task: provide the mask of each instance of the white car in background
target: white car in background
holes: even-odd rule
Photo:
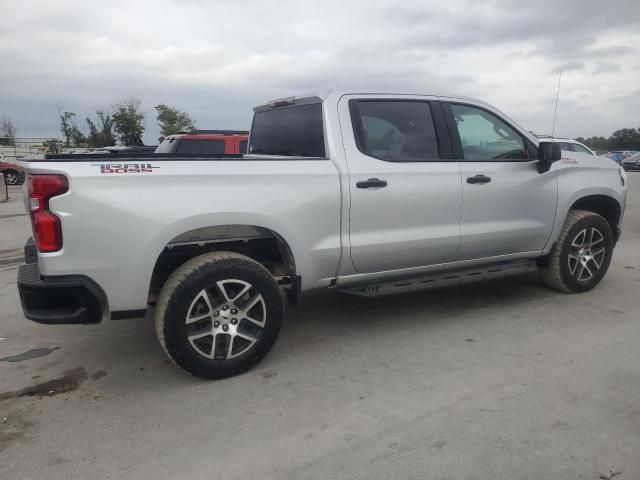
[[[547,142],[559,143],[562,151],[569,151],[589,154],[594,156],[597,154],[585,145],[575,140],[567,138],[563,138],[555,137],[554,138],[548,137],[538,136],[539,140]]]

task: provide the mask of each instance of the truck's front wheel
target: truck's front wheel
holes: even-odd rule
[[[164,285],[158,298],[155,314],[156,331],[160,342],[172,360],[180,367],[191,374],[202,377],[216,379],[233,376],[244,372],[260,362],[273,346],[279,333],[283,315],[283,299],[276,280],[263,266],[248,257],[230,252],[214,252],[196,257],[186,262],[173,273]]]
[[[539,268],[543,281],[552,288],[562,291],[571,293],[584,292],[592,289],[602,280],[608,269],[611,260],[613,249],[613,237],[611,228],[606,220],[601,216],[592,212],[576,210],[569,212],[559,238],[549,255],[540,262]]]

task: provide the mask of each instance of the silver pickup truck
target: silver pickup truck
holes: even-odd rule
[[[484,280],[538,269],[545,284],[564,292],[585,292],[595,287],[606,274],[618,236],[625,205],[625,171],[608,159],[576,152],[561,152],[557,143],[541,141],[489,104],[468,98],[399,94],[332,92],[325,94],[280,99],[255,108],[247,156],[137,154],[112,156],[50,155],[43,161],[22,162],[30,178],[25,190],[35,235],[25,248],[26,264],[20,268],[18,285],[26,318],[43,323],[98,323],[104,318],[140,317],[154,303],[158,338],[172,360],[187,372],[209,379],[240,374],[259,362],[273,346],[281,326],[285,296],[294,304],[303,291],[325,288],[365,296],[377,296]]]

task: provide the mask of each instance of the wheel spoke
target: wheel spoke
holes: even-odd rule
[[[569,268],[571,275],[574,275],[577,267],[580,262],[579,258],[575,255],[569,254],[568,256],[569,264]]]
[[[228,359],[240,355],[253,346],[253,345],[257,340],[257,338],[252,337],[242,333],[236,330],[236,333],[230,336],[230,339],[226,358]],[[234,355],[233,350],[234,341],[236,337],[242,338],[250,343],[239,352]]]
[[[230,335],[229,338],[228,348],[226,356],[226,359],[228,359],[232,358],[233,355],[232,354],[233,346],[235,335]]]
[[[582,275],[584,271],[585,267],[584,263],[580,262],[578,272],[576,276],[577,280],[581,280]]]
[[[594,263],[596,267],[597,270],[599,270],[602,264],[605,257],[605,248],[601,248],[600,250],[591,253],[591,259]],[[598,261],[598,257],[600,257],[599,259]]]
[[[210,318],[213,310],[205,288],[195,297],[190,306],[188,311],[188,315],[186,320],[186,324],[189,324],[200,321],[206,318]],[[190,316],[193,310],[200,300],[203,300],[207,307],[208,311],[204,314],[194,317]]]
[[[585,243],[587,234],[585,228],[578,233],[574,239],[571,244],[572,247],[579,248],[583,247]]]
[[[192,342],[201,338],[203,338],[207,336],[211,336],[213,335],[211,330],[206,330],[208,331],[197,333],[198,334],[189,335],[187,338]]]
[[[588,280],[593,277],[593,275],[591,271],[588,266],[588,262],[583,265],[584,269],[588,274],[588,276],[583,280]]]
[[[226,289],[224,285],[226,281],[218,281],[216,284],[218,292],[219,292],[222,297],[223,302],[230,302],[231,300],[227,293]]]
[[[593,246],[598,244],[604,241],[604,237],[603,236],[599,230],[595,228],[592,228],[591,233],[590,246],[593,250]]]
[[[217,334],[213,334],[212,337],[213,338],[212,343],[210,354],[210,358],[215,358],[216,348],[216,340]]]
[[[259,294],[257,294],[250,300],[245,304],[242,305],[241,311],[245,313],[245,315],[259,302],[263,302],[262,296]]]
[[[242,290],[230,300],[235,303],[238,300],[253,287],[249,284],[246,284]]]

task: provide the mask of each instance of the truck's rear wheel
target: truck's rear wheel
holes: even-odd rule
[[[592,289],[602,280],[608,269],[613,251],[613,236],[608,222],[601,216],[592,212],[576,210],[569,212],[558,240],[547,258],[540,263],[539,268],[543,281],[552,288],[562,291],[571,293],[584,292]]]
[[[218,379],[236,375],[244,372],[260,362],[270,350],[277,339],[283,316],[283,299],[276,280],[263,266],[248,257],[230,252],[214,252],[193,258],[177,269],[165,283],[158,298],[155,315],[156,330],[160,343],[173,361],[188,373],[205,378]]]

